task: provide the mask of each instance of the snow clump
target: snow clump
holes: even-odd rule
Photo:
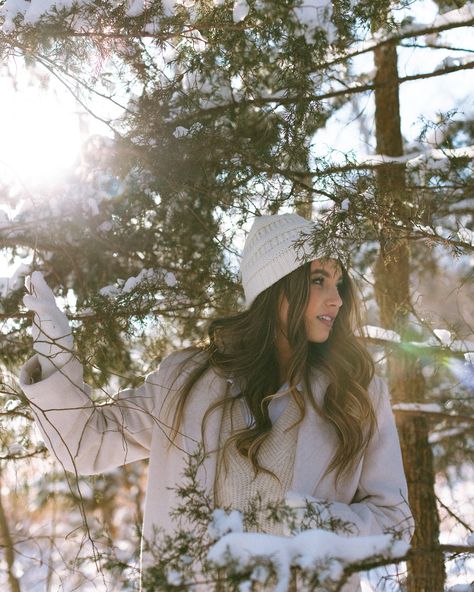
[[[11,293],[17,290],[22,289],[24,285],[25,277],[30,274],[31,270],[31,266],[28,264],[20,264],[11,277],[4,277],[0,278],[0,298],[4,298],[8,297]]]
[[[244,530],[243,525],[242,514],[236,510],[231,511],[228,515],[223,509],[215,509],[212,514],[212,520],[209,524],[208,529],[208,534],[211,540],[217,540],[225,535],[229,533],[242,533]]]
[[[177,285],[177,280],[175,276],[172,272],[161,269],[159,270],[148,269],[143,268],[137,276],[131,276],[126,280],[118,279],[116,285],[112,284],[104,287],[99,290],[100,295],[113,299],[114,299],[124,294],[128,294],[134,290],[143,282],[163,281],[166,285],[171,288]]]
[[[350,564],[378,556],[393,558],[404,557],[410,546],[402,541],[394,539],[391,535],[359,536],[346,537],[332,532],[319,529],[305,531],[293,537],[285,537],[259,533],[229,533],[212,546],[208,554],[208,559],[220,568],[232,563],[235,569],[244,571],[258,563],[273,564],[277,578],[277,584],[273,592],[285,592],[290,582],[292,565],[306,571],[314,572],[317,568],[320,584],[334,582],[340,579],[346,566]]]

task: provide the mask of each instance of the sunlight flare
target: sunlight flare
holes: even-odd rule
[[[80,116],[69,101],[59,98],[56,94],[30,87],[17,92],[7,89],[2,89],[2,109],[0,113],[0,167],[20,182],[27,184],[29,188],[40,185],[53,183],[57,181],[71,169],[78,157],[81,145]]]

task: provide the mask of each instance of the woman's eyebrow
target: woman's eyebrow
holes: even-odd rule
[[[329,278],[332,276],[326,270],[322,269],[316,269],[312,271],[311,272],[310,276],[315,275],[322,275],[325,277]],[[341,274],[340,273],[337,279],[340,280],[343,278],[343,275]]]

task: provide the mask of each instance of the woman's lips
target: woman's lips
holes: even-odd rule
[[[332,327],[334,320],[333,318],[327,317],[324,315],[322,316],[318,316],[317,319],[325,325],[330,328]]]

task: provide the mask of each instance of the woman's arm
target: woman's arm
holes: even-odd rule
[[[320,509],[320,515],[323,520],[338,519],[349,526],[352,534],[363,536],[397,531],[405,541],[409,542],[414,530],[413,518],[408,504],[408,495],[398,435],[391,408],[388,390],[384,381],[376,376],[368,388],[374,405],[377,421],[377,426],[365,452],[362,462],[361,472],[356,493],[351,503],[325,500]],[[302,506],[298,499],[299,495],[291,492],[289,502],[291,506],[303,508],[305,501],[318,504],[318,499],[305,497]]]
[[[127,389],[119,393],[108,405],[95,405],[90,397],[90,388],[84,383],[82,366],[75,357],[72,334],[67,317],[58,307],[53,293],[40,272],[36,271],[25,281],[28,293],[23,297],[24,304],[34,315],[32,326],[33,346],[37,354],[24,365],[20,373],[20,385],[30,402],[39,427],[47,444],[66,469],[80,473],[98,473],[148,456],[154,427],[163,427],[159,418],[162,411],[160,402],[165,401],[174,384],[169,375],[174,363],[180,356],[172,356],[156,371],[147,376],[142,386],[137,389]]]
[[[61,368],[45,379],[33,384],[28,384],[30,373],[38,362],[35,356],[27,362],[20,372],[20,385],[29,401],[38,426],[48,447],[66,469],[73,472],[88,474],[98,473],[135,460],[146,458],[150,447],[154,413],[154,399],[159,389],[159,371],[146,379],[142,386],[135,390],[129,389],[123,391],[108,405],[95,405],[90,397],[90,387],[83,382],[83,370],[81,364],[74,358]]]
[[[76,473],[95,474],[130,462],[148,457],[151,445],[152,432],[155,427],[169,432],[164,406],[177,386],[174,377],[184,358],[182,352],[178,352],[163,360],[158,370],[149,374],[139,388],[123,390],[116,395],[110,403],[98,405],[90,399],[90,387],[83,382],[83,370],[81,364],[73,357],[62,367],[46,378],[32,384],[32,377],[38,369],[38,355],[31,358],[22,368],[20,374],[20,385],[29,400],[40,430],[48,447],[59,460],[65,469]]]
[[[377,428],[371,439],[364,455],[361,474],[357,491],[352,504],[331,503],[331,513],[354,524],[358,535],[380,534],[389,531],[397,531],[408,543],[413,534],[414,524],[408,501],[408,494],[398,435],[391,407],[387,384],[380,378],[376,376],[368,389],[373,398],[377,420]]]

